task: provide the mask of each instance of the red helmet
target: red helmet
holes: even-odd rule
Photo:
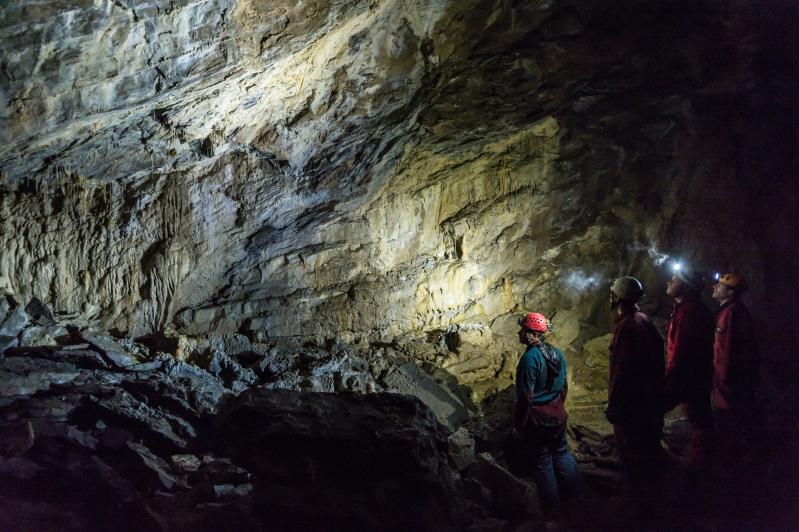
[[[542,333],[547,332],[547,321],[544,315],[540,313],[530,313],[519,319],[519,325],[536,332]]]

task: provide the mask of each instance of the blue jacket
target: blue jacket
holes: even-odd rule
[[[516,367],[516,402],[521,405],[539,405],[548,403],[555,399],[566,387],[567,368],[565,359],[561,351],[548,343],[543,342],[529,347],[521,357]],[[548,360],[541,349],[550,351],[550,356]]]

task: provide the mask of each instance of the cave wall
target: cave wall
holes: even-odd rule
[[[668,274],[659,263],[666,255],[689,260],[709,270],[736,268],[753,281],[752,306],[760,314],[779,297],[764,289],[769,263],[789,267],[795,238],[772,220],[772,212],[797,212],[787,159],[767,169],[749,144],[769,145],[765,72],[758,69],[769,27],[753,3],[677,2],[654,5],[637,2],[453,2],[429,0],[280,3],[261,0],[48,2],[32,4],[19,0],[0,8],[3,127],[0,131],[0,286],[22,301],[37,296],[63,312],[79,312],[132,335],[172,328],[189,335],[242,330],[256,337],[338,337],[356,343],[408,343],[458,329],[458,346],[447,353],[420,348],[420,353],[470,380],[495,375],[514,351],[515,316],[527,309],[555,313],[554,342],[575,348],[608,331],[607,286],[617,274],[638,275],[648,285],[647,311],[667,317],[670,306],[661,287]],[[777,334],[762,317],[767,337]]]

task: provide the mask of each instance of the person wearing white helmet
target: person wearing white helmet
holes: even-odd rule
[[[710,399],[713,370],[713,316],[699,297],[706,283],[701,273],[687,266],[676,267],[673,277],[666,284],[666,293],[674,299],[674,307],[667,331],[666,396],[665,411],[670,411],[680,404],[692,428],[685,464],[698,481],[705,476],[714,437],[713,420]]]
[[[627,476],[630,482],[636,511],[641,518],[653,517],[660,500],[660,481],[663,459],[660,443],[663,425],[663,407],[664,373],[663,340],[655,327],[637,305],[644,295],[643,285],[633,277],[626,276],[615,279],[611,286],[611,308],[615,314],[613,337],[609,347],[610,355],[607,418],[613,425],[616,444]]]

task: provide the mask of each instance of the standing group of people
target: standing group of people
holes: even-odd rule
[[[610,354],[607,418],[613,426],[617,447],[639,509],[649,513],[658,507],[661,497],[664,452],[661,443],[664,414],[680,405],[692,429],[684,466],[693,478],[711,478],[716,464],[736,464],[747,454],[761,427],[755,401],[755,390],[758,379],[758,359],[752,318],[739,297],[746,291],[746,282],[741,276],[730,273],[717,277],[712,296],[721,306],[715,317],[701,300],[701,293],[706,283],[701,275],[687,268],[677,269],[665,288],[675,303],[665,341],[650,320],[637,305],[644,295],[643,285],[634,277],[620,277],[611,284],[611,307],[615,315]],[[517,366],[514,426],[533,450],[537,485],[544,505],[551,508],[560,504],[560,491],[579,493],[582,489],[582,479],[566,444],[565,429],[566,415],[564,404],[567,391],[566,363],[561,351],[544,341],[550,325],[540,313],[530,313],[520,320],[519,341],[527,347]]]

